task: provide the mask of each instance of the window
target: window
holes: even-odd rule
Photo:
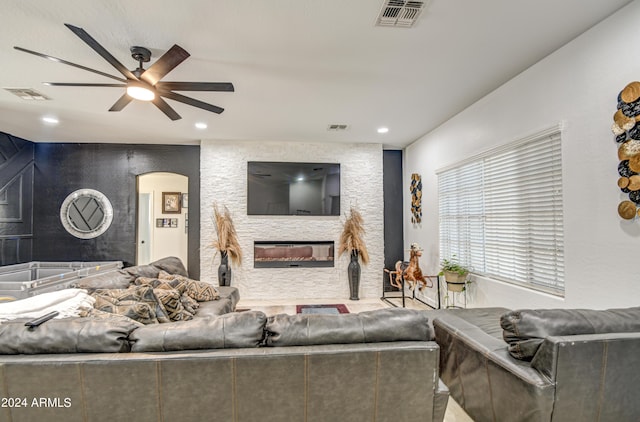
[[[560,295],[564,294],[564,258],[562,190],[561,141],[560,129],[556,127],[528,138],[468,159],[438,172],[440,259],[455,257],[463,264],[470,266],[473,272],[493,278]]]

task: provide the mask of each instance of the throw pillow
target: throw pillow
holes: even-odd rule
[[[185,293],[184,293],[180,296],[180,300],[185,310],[195,315],[196,311],[200,306],[198,302],[194,299],[189,296]]]
[[[172,274],[177,274],[187,276],[188,274],[183,264],[179,258],[175,257],[167,257],[146,265],[141,265],[124,268],[124,270],[135,277],[157,277],[159,271],[163,270]]]
[[[156,317],[157,321],[162,323],[170,321],[168,317],[163,309],[161,304],[156,297],[151,286],[144,285],[142,286],[132,286],[127,289],[99,289],[93,292],[92,296],[97,298],[99,296],[106,299],[113,299],[112,302],[118,305],[123,301],[128,301],[139,302],[147,304],[152,311],[150,318]]]
[[[158,279],[183,284],[185,287],[185,293],[196,301],[201,302],[215,300],[219,299],[219,293],[212,284],[196,280],[193,280],[181,275],[173,274],[169,274],[168,272],[161,270],[158,275]]]
[[[146,285],[150,286],[155,289],[178,290],[182,294],[185,292],[187,285],[183,283],[178,280],[170,279],[172,280],[161,280],[157,278],[147,277],[137,277],[134,283],[137,285]]]
[[[96,301],[94,304],[95,310],[101,311],[128,318],[143,324],[154,324],[158,323],[155,313],[149,304],[130,300],[119,301],[106,296],[96,296]]]
[[[102,320],[107,320],[117,322],[126,322],[134,324],[137,326],[141,326],[145,325],[140,322],[126,316],[93,308],[85,310],[81,311],[80,317]]]
[[[186,321],[193,318],[193,313],[189,312],[185,309],[181,300],[181,295],[177,290],[161,289],[154,289],[154,293],[163,306],[163,307],[171,321]]]

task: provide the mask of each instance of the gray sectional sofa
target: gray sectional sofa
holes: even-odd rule
[[[601,310],[559,309],[537,310],[511,310],[503,308],[479,308],[431,313],[435,338],[440,347],[440,376],[450,390],[451,397],[476,421],[581,421],[606,421],[619,422],[640,420],[640,308]]]
[[[194,318],[188,321],[143,325],[125,318],[74,318],[50,320],[35,328],[24,327],[24,321],[13,321],[0,324],[0,405],[0,422],[37,421],[278,421],[443,421],[449,391],[439,379],[439,347],[434,341],[425,312],[402,309],[391,309],[343,315],[280,315],[268,318],[264,313],[255,311],[233,312],[238,299],[237,289],[216,287],[221,294],[218,300],[202,303]],[[187,273],[179,262],[165,260],[148,266],[129,268],[98,280],[84,280],[83,288],[122,288],[130,276],[155,277],[160,270]]]

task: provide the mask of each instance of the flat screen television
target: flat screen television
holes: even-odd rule
[[[265,162],[249,161],[248,165],[247,202],[247,215],[291,215],[314,216],[340,216],[340,164],[334,163],[273,162]]]

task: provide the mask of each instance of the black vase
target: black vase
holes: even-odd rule
[[[357,250],[353,250],[351,253],[351,258],[350,262],[348,266],[348,274],[350,293],[350,300],[359,300],[358,296],[360,279],[361,270],[358,258],[359,258],[359,254]]]
[[[231,268],[228,262],[228,256],[226,252],[221,252],[221,262],[218,269],[218,278],[219,286],[230,286],[232,274]]]

